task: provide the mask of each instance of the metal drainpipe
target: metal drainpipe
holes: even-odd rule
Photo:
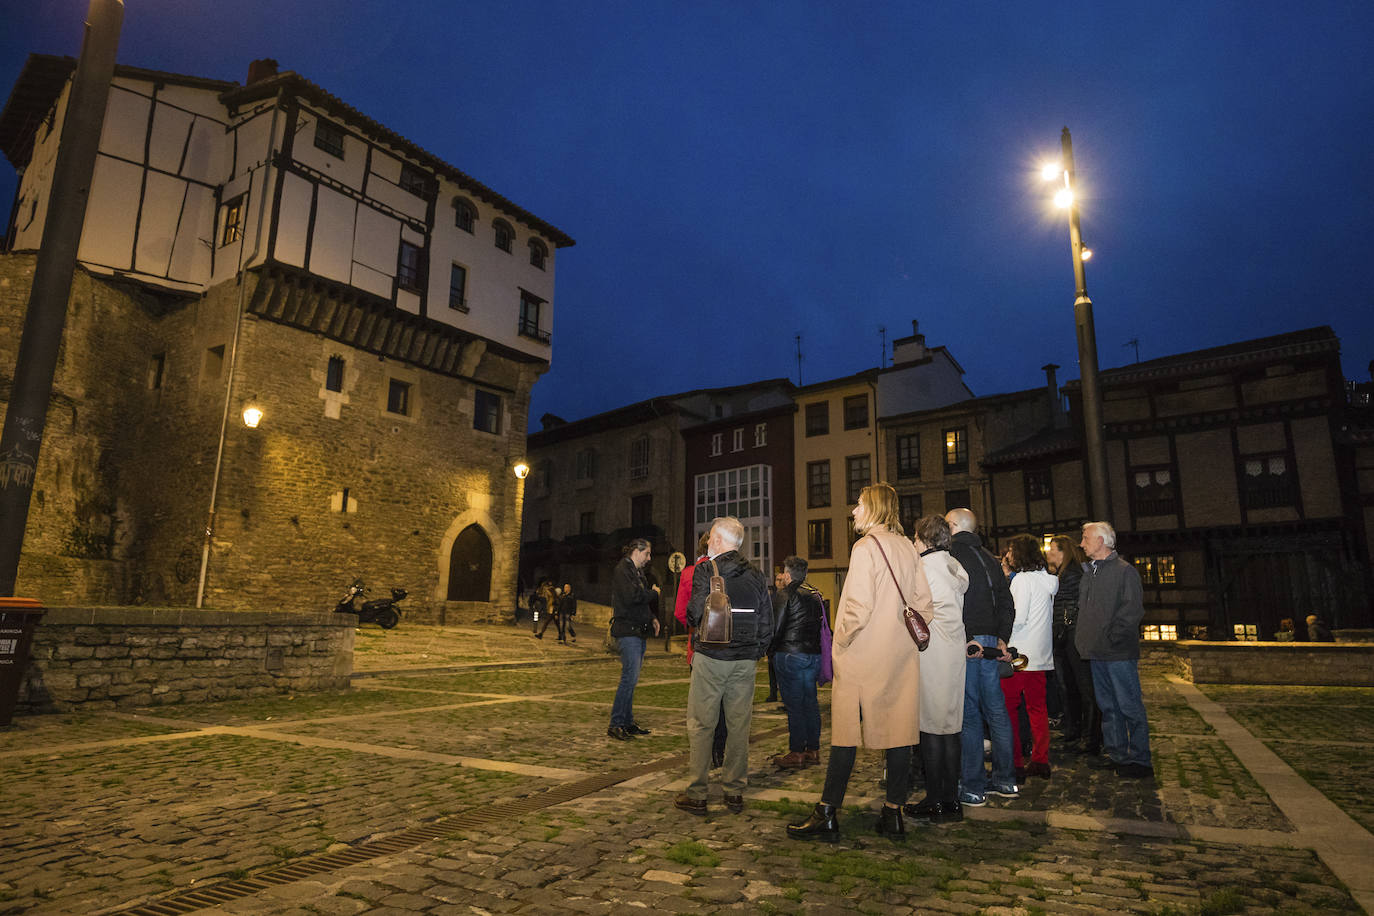
[[[269,190],[268,173],[264,172],[262,203],[259,212],[253,253],[245,258],[244,251],[245,245],[241,243],[238,270],[239,291],[234,332],[231,346],[224,402],[218,441],[199,575],[195,607],[200,610],[203,605],[217,504],[217,497],[231,407],[238,346],[241,330],[245,299],[245,265],[258,257],[261,252],[264,219]],[[259,167],[267,166],[269,170],[275,143],[275,134],[285,90],[279,88],[275,101],[266,154],[263,161],[249,170],[249,192],[247,199],[251,201],[251,188],[253,172]]]

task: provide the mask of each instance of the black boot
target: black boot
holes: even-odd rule
[[[875,827],[876,833],[888,836],[893,842],[905,842],[906,835],[901,808],[884,805],[881,809],[881,813]]]
[[[836,807],[823,803],[818,803],[809,817],[802,823],[787,825],[787,834],[791,837],[801,839],[815,838],[828,842],[836,842],[840,835]]]
[[[938,742],[939,736],[921,731],[918,750],[925,776],[926,797],[920,803],[903,805],[902,811],[905,815],[917,821],[928,821],[933,811],[938,805],[943,796],[942,780],[945,774],[942,769],[942,748]]]
[[[939,768],[941,772],[941,791],[938,808],[931,816],[931,824],[959,822],[963,820],[962,806],[958,798],[958,789],[961,767],[961,734],[937,735],[935,741],[939,759]]]

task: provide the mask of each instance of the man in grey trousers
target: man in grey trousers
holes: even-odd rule
[[[734,814],[743,811],[743,789],[747,783],[748,749],[757,661],[765,655],[774,633],[772,603],[765,577],[739,550],[744,540],[744,527],[735,517],[720,517],[713,521],[707,548],[708,559],[698,562],[693,576],[691,597],[686,610],[688,625],[694,628],[694,655],[687,708],[687,730],[689,741],[689,785],[674,801],[676,808],[697,815],[707,814],[707,796],[713,736],[719,716],[724,713],[728,732],[722,774],[725,806]],[[727,644],[704,644],[701,624],[713,575],[721,576],[732,611],[731,641]]]

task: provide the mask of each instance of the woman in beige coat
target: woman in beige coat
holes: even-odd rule
[[[942,517],[932,515],[916,521],[915,544],[932,593],[934,608],[931,643],[921,656],[920,683],[920,750],[928,795],[922,802],[904,807],[906,816],[934,823],[962,821],[962,809],[958,799],[966,664],[966,636],[963,621],[963,599],[970,583],[965,568],[947,552],[951,543],[951,528]]]
[[[901,808],[907,799],[912,748],[920,739],[920,655],[903,622],[903,603],[912,606],[927,622],[934,616],[931,593],[914,546],[902,533],[895,490],[885,483],[865,487],[853,512],[855,532],[861,536],[851,550],[850,565],[836,614],[832,650],[833,668],[831,750],[821,801],[806,821],[788,827],[789,836],[836,841],[839,833],[838,816],[859,746],[886,749],[888,784],[877,831],[899,841],[905,837]]]

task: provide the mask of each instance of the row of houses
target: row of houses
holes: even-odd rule
[[[771,572],[792,552],[808,558],[811,581],[832,601],[842,588],[854,534],[849,514],[863,486],[882,480],[897,488],[903,523],[965,505],[977,513],[987,541],[998,547],[1017,534],[1075,536],[1088,517],[1079,384],[1058,385],[1057,366],[1047,364],[1044,385],[1004,394],[975,398],[962,381],[963,370],[944,347],[928,347],[915,322],[912,335],[894,342],[893,365],[802,387],[782,379],[664,396],[570,423],[548,414],[527,442],[534,483],[526,490],[521,575],[527,585],[546,578],[575,583],[589,598],[609,600],[606,572],[630,537],[649,537],[655,545],[655,576],[671,589],[670,555],[690,554],[715,515],[737,515],[747,527],[746,552]],[[1258,638],[1272,635],[1282,619],[1317,614],[1339,628],[1370,626],[1370,531],[1374,521],[1374,418],[1367,385],[1350,385],[1341,372],[1339,340],[1330,328],[1320,327],[1142,362],[1101,373],[1112,521],[1120,532],[1120,551],[1137,565],[1146,587],[1145,637]]]

